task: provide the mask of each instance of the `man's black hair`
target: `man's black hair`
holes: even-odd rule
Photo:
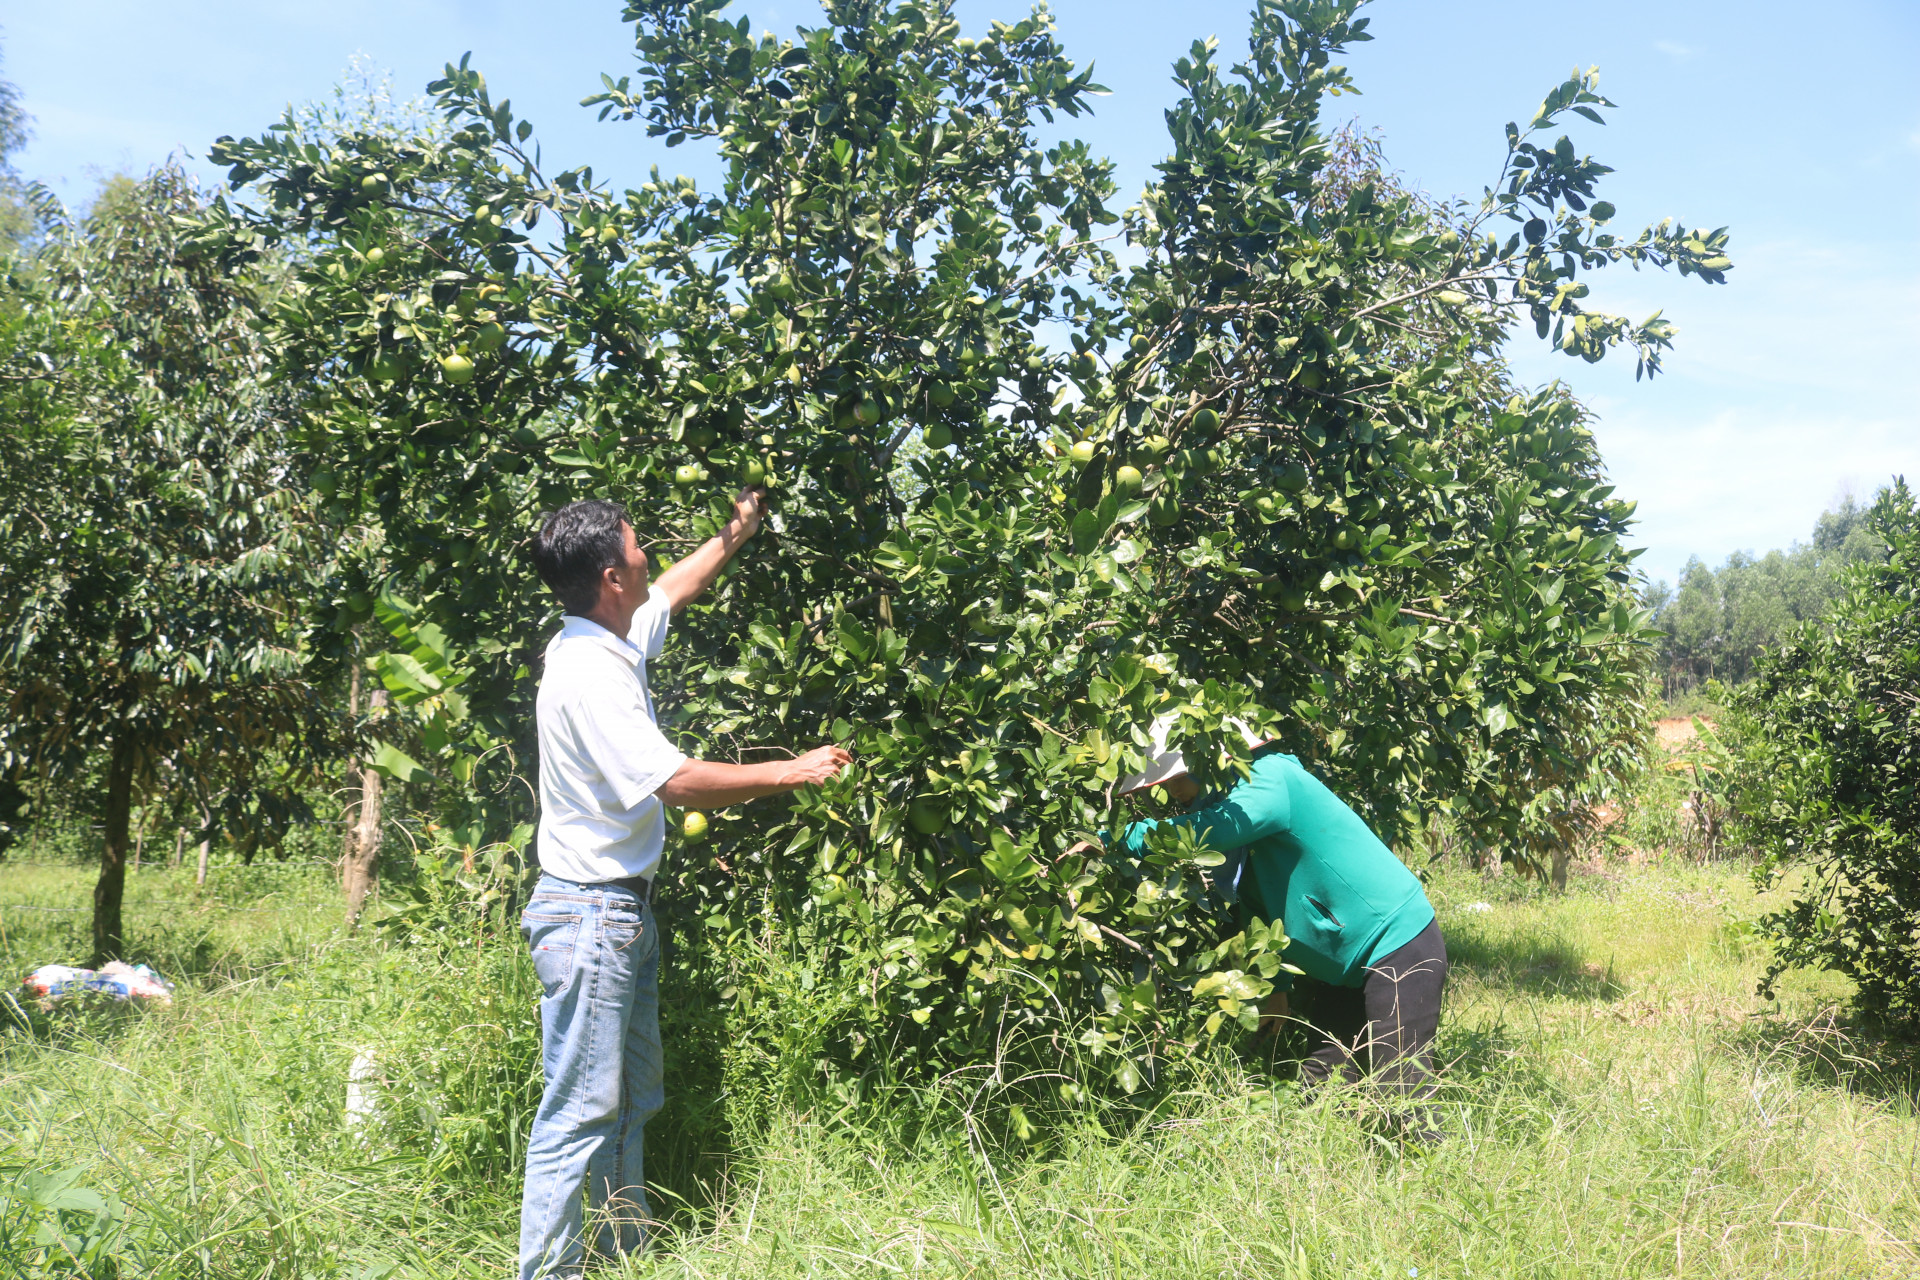
[[[625,509],[618,503],[589,498],[566,505],[547,517],[532,547],[532,558],[541,580],[557,594],[567,614],[585,616],[598,604],[603,570],[623,564],[625,548],[623,526],[630,523]]]

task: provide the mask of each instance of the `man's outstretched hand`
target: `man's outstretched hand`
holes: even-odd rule
[[[849,752],[838,746],[824,745],[796,758],[743,765],[688,759],[657,793],[666,804],[682,807],[712,807],[733,804],[796,790],[802,786],[829,782],[853,761]]]
[[[731,522],[739,539],[744,540],[753,537],[760,527],[763,518],[766,495],[765,489],[757,486],[748,486],[740,491],[734,500],[734,512]]]
[[[829,743],[785,763],[779,781],[786,787],[825,783],[831,780],[852,763],[852,755],[841,747]]]

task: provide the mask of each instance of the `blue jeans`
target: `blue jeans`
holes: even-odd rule
[[[645,1245],[650,1214],[643,1183],[642,1130],[664,1102],[657,985],[659,941],[649,903],[623,885],[574,883],[543,874],[521,918],[543,994],[541,1009],[545,1087],[528,1142],[520,1237],[520,1280],[579,1275],[585,1262],[582,1191],[595,1214],[594,1250],[604,1256],[637,1251]]]

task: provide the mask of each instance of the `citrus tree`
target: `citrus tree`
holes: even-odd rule
[[[1855,981],[1860,1012],[1879,1024],[1911,1033],[1920,1027],[1920,937],[1913,926],[1920,906],[1920,799],[1914,781],[1920,769],[1920,506],[1903,478],[1879,494],[1867,524],[1888,547],[1885,563],[1863,562],[1842,571],[1843,593],[1823,618],[1802,624],[1784,644],[1760,657],[1754,678],[1732,694],[1746,748],[1736,763],[1733,791],[1737,822],[1764,856],[1755,876],[1763,889],[1775,888],[1794,871],[1805,871],[1789,905],[1760,919],[1761,930],[1775,945],[1775,957],[1761,988],[1769,995],[1781,972],[1798,966],[1837,970]]]
[[[1606,169],[1542,131],[1605,106],[1588,74],[1556,88],[1526,130],[1509,127],[1500,182],[1478,204],[1435,208],[1381,182],[1328,173],[1322,100],[1349,83],[1331,59],[1365,31],[1350,2],[1260,5],[1245,62],[1224,68],[1206,43],[1180,62],[1171,156],[1136,207],[1114,211],[1110,168],[1080,143],[1037,144],[1038,122],[1081,113],[1096,86],[1066,59],[1043,12],[970,40],[944,5],[830,3],[827,24],[779,40],[698,1],[631,5],[640,73],[604,81],[588,103],[665,141],[713,147],[724,168],[716,190],[661,176],[616,196],[584,169],[547,173],[524,122],[463,61],[433,87],[451,127],[439,138],[223,139],[214,152],[249,195],[207,223],[234,259],[292,245],[301,267],[273,318],[272,344],[310,394],[305,444],[332,519],[377,519],[395,580],[464,669],[465,734],[526,744],[537,654],[554,616],[523,556],[539,510],[588,494],[620,498],[665,555],[716,529],[734,485],[768,483],[777,512],[713,595],[684,616],[660,672],[670,722],[691,751],[725,758],[829,736],[853,746],[862,765],[841,784],[715,816],[710,855],[675,860],[677,927],[706,935],[681,955],[793,957],[829,1012],[811,1027],[746,979],[731,982],[746,1023],[773,1037],[816,1037],[792,1060],[978,1060],[1028,1032],[1055,1053],[1069,1038],[1125,1088],[1179,1047],[1251,1022],[1286,939],[1260,922],[1240,930],[1205,848],[1165,846],[1136,866],[1077,845],[1118,828],[1111,785],[1140,760],[1150,719],[1166,714],[1202,773],[1221,782],[1245,761],[1233,718],[1264,726],[1326,774],[1391,834],[1439,812],[1536,860],[1632,736],[1645,633],[1619,540],[1632,507],[1611,497],[1582,410],[1561,391],[1511,387],[1497,355],[1516,317],[1587,360],[1624,345],[1653,373],[1672,330],[1586,310],[1586,272],[1622,260],[1722,279],[1724,236],[1663,225],[1624,239],[1593,188]],[[524,795],[478,768],[468,803],[499,836],[524,817]],[[378,582],[329,603],[326,625],[353,626]]]

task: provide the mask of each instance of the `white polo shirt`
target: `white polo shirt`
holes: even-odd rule
[[[662,651],[671,615],[669,601],[656,584],[637,613],[625,640],[587,618],[569,615],[547,648],[537,705],[541,811],[537,847],[541,868],[556,877],[585,884],[654,874],[661,859],[665,830],[663,806],[655,793],[687,760],[663,735],[655,722],[645,664]]]

